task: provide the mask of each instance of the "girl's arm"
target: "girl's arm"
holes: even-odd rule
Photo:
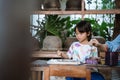
[[[67,59],[69,58],[67,54],[63,52],[58,50],[57,53],[57,55]]]

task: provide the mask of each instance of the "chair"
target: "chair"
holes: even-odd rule
[[[87,66],[80,65],[82,66],[72,65],[49,65],[49,67],[46,67],[44,71],[44,80],[50,80],[50,76],[57,76],[64,77],[62,76],[67,77],[71,77],[82,78],[86,78],[86,80],[91,80],[91,71],[90,70],[85,67]]]

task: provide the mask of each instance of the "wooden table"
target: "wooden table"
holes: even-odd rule
[[[99,69],[99,71],[100,73],[101,71],[102,75],[103,73],[106,78],[106,80],[111,80],[111,74],[110,74],[112,71],[113,70],[120,70],[120,67],[118,66],[112,67],[104,65],[85,65],[88,66],[90,68],[95,68]],[[56,58],[60,59],[61,57],[57,55],[57,51],[47,51],[39,50],[41,51],[36,51],[32,54],[32,58],[36,58],[43,59],[45,58],[52,59],[50,58],[55,59],[53,58],[57,59]],[[35,65],[31,67],[31,72],[32,70],[33,74],[37,75],[36,74],[37,71],[38,79],[36,80],[43,80],[41,78],[42,76],[41,75],[43,74],[44,70],[44,68],[48,66],[46,62],[41,60],[36,60],[36,64]],[[37,79],[33,79],[31,80],[35,80]],[[107,75],[109,74],[110,76]],[[66,52],[65,50],[64,52]]]
[[[44,71],[44,68],[48,66],[47,65],[46,61],[42,60],[37,60],[33,62],[34,66],[33,64],[31,68],[32,74],[32,80],[42,80],[42,75]],[[61,58],[61,57],[57,55],[57,51],[50,51],[46,50],[48,51],[42,50],[38,51],[35,51],[33,52],[31,57],[36,59],[36,58],[41,59],[45,59],[48,58],[46,59],[57,58]],[[36,77],[37,77],[37,78],[36,79]]]
[[[37,80],[42,80],[42,75],[44,71],[45,68],[49,66],[48,65],[46,62],[48,61],[40,60],[36,60],[33,64],[32,68],[31,66],[31,70],[33,73],[33,79],[31,80],[36,80],[35,76],[37,75],[38,76]],[[84,64],[82,65],[86,65],[88,68],[92,69],[90,68],[95,68],[99,70],[100,73],[102,73],[106,80],[111,80],[111,74],[112,70],[120,70],[120,66],[114,66],[110,67],[112,66],[102,65],[98,65],[100,64],[96,65]],[[34,73],[37,72],[36,74]],[[109,75],[109,76],[108,77],[108,75]]]

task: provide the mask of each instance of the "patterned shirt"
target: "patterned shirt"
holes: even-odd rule
[[[83,63],[85,63],[85,61],[87,58],[94,57],[98,57],[98,52],[96,47],[88,45],[81,44],[80,42],[73,42],[70,47],[67,53],[68,57],[73,59],[74,60],[79,61]]]

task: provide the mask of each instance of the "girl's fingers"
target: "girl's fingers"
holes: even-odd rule
[[[58,50],[57,53],[60,57],[62,52]]]

